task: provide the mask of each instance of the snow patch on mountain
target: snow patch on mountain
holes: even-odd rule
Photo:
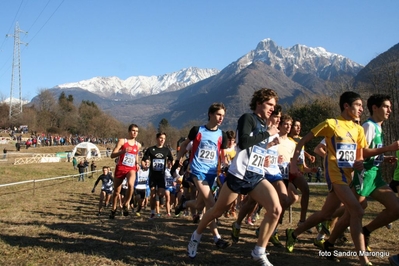
[[[59,85],[53,88],[65,89],[72,88],[80,88],[104,97],[112,97],[125,95],[136,96],[154,95],[162,92],[178,90],[210,77],[219,73],[219,70],[215,69],[202,69],[194,67],[186,68],[179,71],[158,76],[133,76],[123,80],[117,77],[97,77],[87,80]]]
[[[10,99],[11,101],[12,104],[16,104],[20,103],[20,100],[17,98],[13,98],[15,97],[11,98],[9,98],[11,97],[7,98],[0,103],[10,104]],[[29,101],[27,100],[22,99],[22,101],[21,99],[23,105],[29,103]]]
[[[321,47],[316,47],[314,48],[299,44],[293,46],[288,48],[284,48],[275,44],[271,39],[265,39],[258,43],[256,48],[240,58],[230,66],[235,66],[235,72],[236,74],[254,62],[261,61],[275,68],[275,69],[283,71],[287,76],[291,76],[298,71],[301,71],[314,74],[319,77],[325,79],[329,77],[327,72],[336,71],[352,72],[353,74],[357,74],[363,66],[341,55],[329,52]]]

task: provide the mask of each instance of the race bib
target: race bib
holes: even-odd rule
[[[258,173],[256,174],[264,175],[264,164],[265,158],[267,154],[267,150],[258,146],[253,146],[253,148],[249,158],[249,163],[247,167],[247,170],[251,172]]]
[[[159,172],[162,172],[165,167],[165,160],[163,159],[153,159],[152,162],[152,170]]]
[[[266,150],[268,158],[269,156],[270,166],[267,168],[277,168],[278,166],[278,154],[276,150],[274,150],[269,149],[267,150]]]
[[[206,163],[211,163],[215,161],[216,156],[216,152],[215,150],[205,149],[200,148],[198,152],[198,157],[199,161]]]
[[[173,187],[174,186],[173,183],[173,178],[168,178],[170,177],[166,178],[165,179],[165,186],[168,187]]]
[[[153,159],[152,169],[155,171],[163,171],[164,169],[164,164],[165,160],[163,159]]]
[[[353,168],[354,163],[356,158],[356,149],[357,145],[355,144],[337,143],[336,146],[336,153],[337,163],[339,168]]]
[[[136,155],[129,153],[125,153],[123,161],[122,160],[122,165],[127,165],[125,166],[133,167],[135,164]]]
[[[148,179],[148,177],[143,177],[139,176],[138,179],[137,183],[140,184],[146,184]]]
[[[284,162],[284,163],[278,165],[279,168],[283,179],[287,179],[288,181],[289,177],[289,164],[288,162]]]

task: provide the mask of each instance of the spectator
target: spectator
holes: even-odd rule
[[[5,147],[3,150],[3,159],[6,159],[7,154],[7,150]]]
[[[91,170],[92,174],[91,172],[91,177],[89,178],[94,177],[94,171],[95,171],[97,166],[96,165],[94,160],[93,160],[90,166]]]
[[[67,152],[67,162],[70,162],[71,156],[71,152]]]
[[[74,169],[75,171],[77,168],[77,161],[76,157],[73,157],[72,161]]]
[[[84,182],[84,176],[86,168],[87,168],[83,160],[81,160],[79,164],[77,166],[79,173],[79,177],[78,181],[80,181]]]
[[[88,163],[87,158],[85,158],[84,161],[86,176],[87,176],[88,169],[89,165],[89,161]]]

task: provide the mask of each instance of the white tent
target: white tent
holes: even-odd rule
[[[71,157],[74,157],[77,152],[79,156],[84,156],[89,159],[90,158],[93,156],[97,157],[101,157],[101,155],[99,149],[95,144],[88,142],[82,142],[77,145],[74,148],[72,152]]]

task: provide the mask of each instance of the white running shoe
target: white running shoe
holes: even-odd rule
[[[268,253],[265,253],[260,256],[256,256],[254,253],[254,251],[252,251],[251,254],[252,257],[255,262],[255,265],[264,266],[273,266],[273,264],[271,264],[267,257]]]
[[[187,248],[188,256],[192,259],[194,259],[196,256],[197,250],[199,243],[198,241],[194,240],[190,240],[190,241]]]

